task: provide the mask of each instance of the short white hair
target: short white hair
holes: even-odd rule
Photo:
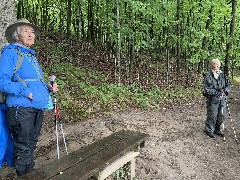
[[[221,64],[220,60],[216,58],[217,59],[212,59],[211,61],[211,65],[214,63],[218,63],[220,67],[221,65]]]
[[[14,31],[12,35],[12,37],[16,42],[16,40],[15,36],[19,35],[19,34],[21,30],[21,26],[18,26]]]

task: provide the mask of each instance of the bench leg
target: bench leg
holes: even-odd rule
[[[132,159],[130,163],[132,164],[130,164],[131,170],[130,168],[131,172],[131,180],[133,180],[135,177],[135,159],[136,158]]]
[[[139,156],[139,152],[129,152],[129,153],[121,157],[120,158],[109,165],[102,171],[101,171],[99,175],[98,180],[103,180],[105,179],[128,162],[130,162],[131,178],[132,180],[135,176],[135,158],[138,154]]]

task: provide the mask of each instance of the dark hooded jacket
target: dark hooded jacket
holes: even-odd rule
[[[216,97],[217,93],[222,92],[222,91],[227,95],[228,95],[231,89],[229,80],[228,79],[225,74],[221,71],[220,70],[218,79],[215,78],[213,73],[211,69],[205,76],[204,81],[204,93],[207,98],[211,98]]]

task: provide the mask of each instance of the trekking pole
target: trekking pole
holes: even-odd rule
[[[226,105],[230,119],[231,124],[232,126],[234,137],[237,144],[239,144],[238,138],[237,138],[235,129],[232,118],[231,119],[231,115],[228,103],[227,98],[226,100]]]
[[[57,103],[56,96],[54,91],[51,92],[53,92],[54,100],[53,104],[54,106],[54,114],[55,128],[56,139],[57,147],[57,154],[58,160],[60,156],[59,153],[60,155],[59,150],[59,145],[58,132],[58,128],[57,113]],[[53,74],[51,80],[51,84],[53,87],[54,82],[56,78]]]
[[[56,115],[58,120],[56,121],[59,123],[61,130],[64,143],[66,153],[68,156],[68,151],[66,142],[63,128],[62,121],[60,117],[60,110],[57,104],[56,105],[56,113],[57,111]]]
[[[56,133],[57,149],[57,155],[58,159],[60,158],[59,147],[58,129],[58,122],[60,125],[61,130],[64,143],[66,153],[68,156],[68,151],[66,142],[62,123],[60,116],[60,109],[58,108],[56,95],[54,91],[53,90],[54,101],[53,106],[54,104],[54,113],[55,121]],[[52,87],[56,78],[53,74],[52,77],[51,81]]]
[[[223,97],[225,96],[221,95],[220,97],[221,103],[221,113],[223,117],[224,115],[224,108],[227,108],[225,107],[227,106],[224,107],[222,101],[223,101]],[[224,123],[222,123],[222,129],[224,132],[225,127]],[[224,143],[226,143],[226,139],[224,135],[223,138]],[[226,102],[226,99],[225,100]]]

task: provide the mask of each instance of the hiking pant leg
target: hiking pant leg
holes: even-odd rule
[[[19,176],[25,174],[29,172],[33,169],[34,163],[34,151],[36,147],[37,140],[40,133],[41,125],[42,127],[43,112],[40,110],[35,109],[31,108],[17,107],[12,107],[7,109],[7,120],[10,131],[11,132],[13,136],[14,146],[14,154],[13,159],[14,167],[16,171]]]
[[[205,123],[205,131],[208,133],[214,133],[216,124],[216,122],[218,115],[218,111],[220,103],[218,100],[217,102],[215,98],[210,98],[208,99],[207,100],[207,117]]]
[[[34,149],[35,149],[37,144],[40,133],[42,126],[43,116],[43,112],[42,110],[38,110],[36,116],[34,126],[34,130],[35,134],[34,132],[35,145]]]
[[[216,130],[214,131],[219,132],[223,132],[223,122],[225,118],[226,112],[226,106],[227,98],[228,97],[224,96],[223,97],[221,100],[218,111],[219,112],[218,115],[216,122],[216,126],[215,128]]]

